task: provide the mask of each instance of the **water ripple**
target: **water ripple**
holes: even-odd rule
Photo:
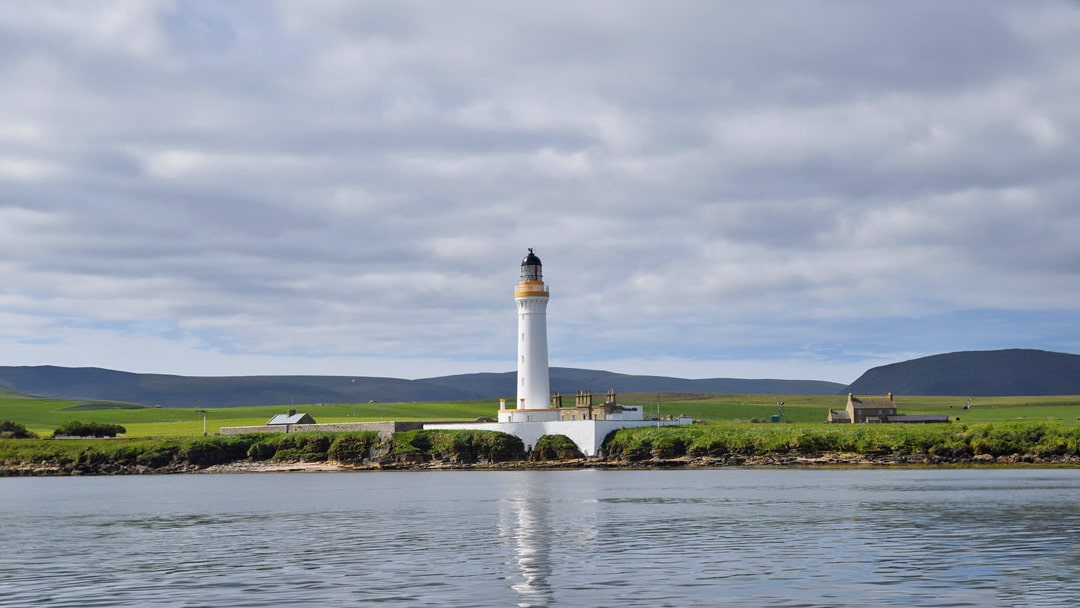
[[[0,479],[0,514],[7,525],[0,539],[0,604],[6,607],[206,606],[235,607],[359,605],[428,606],[713,606],[1072,606],[1080,592],[1080,472],[1071,470],[837,471],[716,470],[712,471],[619,471],[241,475],[75,479]]]

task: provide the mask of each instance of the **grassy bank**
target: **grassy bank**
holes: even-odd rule
[[[653,458],[710,457],[737,455],[850,453],[870,457],[889,455],[926,455],[952,459],[967,459],[979,456],[1032,455],[1042,458],[1061,456],[1080,456],[1080,427],[1056,422],[1015,421],[994,423],[901,425],[776,425],[772,424],[740,425],[724,423],[678,427],[625,429],[613,433],[605,443],[604,451],[608,458],[633,461]]]
[[[494,415],[498,404],[488,400],[432,403],[311,404],[293,406],[157,408],[127,404],[39,399],[0,390],[0,419],[23,425],[43,439],[0,439],[0,470],[5,474],[43,473],[51,474],[162,472],[186,471],[235,462],[339,462],[361,466],[410,466],[426,463],[520,462],[525,460],[520,441],[507,435],[466,431],[415,431],[382,438],[370,433],[216,436],[221,426],[256,426],[291,407],[309,413],[321,423],[396,420],[468,420]],[[971,409],[965,409],[966,397],[897,397],[896,404],[902,413],[947,414],[953,422],[943,425],[822,425],[829,408],[843,408],[845,396],[624,394],[619,401],[645,406],[647,415],[686,415],[707,423],[688,427],[646,428],[619,431],[610,436],[604,450],[611,466],[674,459],[733,459],[774,455],[853,454],[866,458],[918,456],[926,461],[979,461],[1024,456],[1046,460],[1080,458],[1080,396],[974,398]],[[60,426],[74,420],[89,423],[122,425],[128,433],[117,439],[44,439]],[[533,461],[568,459],[576,455],[564,441],[549,437],[529,456]],[[754,424],[779,413],[777,402],[784,401],[784,423]]]
[[[436,461],[454,463],[493,463],[524,460],[525,456],[522,440],[506,434],[486,431],[410,431],[383,438],[374,432],[272,434],[268,433],[190,438],[126,439],[21,439],[0,440],[0,475],[41,474],[118,474],[165,472],[186,472],[237,462],[333,462],[357,465],[397,466]]]
[[[526,458],[520,438],[489,431],[409,431],[382,438],[375,432],[337,433],[258,434],[188,438],[68,440],[60,439],[0,439],[0,474],[102,474],[192,471],[237,462],[334,462],[360,466],[397,468],[419,466],[435,462],[458,464],[522,463]],[[893,456],[900,462],[985,462],[996,460],[1080,463],[1080,427],[1050,422],[1012,422],[963,425],[789,425],[719,423],[679,427],[625,429],[611,433],[604,446],[605,458],[593,463],[614,466],[667,462],[680,458],[713,459],[712,464],[739,463],[743,460],[721,460],[732,456],[740,459],[796,455],[855,454],[867,462]],[[562,438],[546,438],[539,442],[550,449],[532,455],[531,462],[579,457]]]

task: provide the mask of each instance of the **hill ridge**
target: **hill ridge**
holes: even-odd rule
[[[516,372],[486,372],[414,379],[362,376],[269,375],[216,377],[134,373],[95,367],[44,366],[0,366],[0,386],[28,395],[77,400],[101,400],[168,407],[274,405],[297,403],[336,403],[432,401],[449,401],[506,397],[515,394]],[[619,392],[674,392],[776,394],[835,394],[843,384],[812,380],[683,379],[660,376],[637,376],[604,371],[551,367],[551,390],[571,394],[579,390],[602,392],[612,387]]]
[[[216,407],[318,403],[445,401],[506,398],[515,394],[516,372],[482,372],[414,379],[367,376],[272,375],[210,377],[135,373],[95,367],[42,366],[0,366],[0,388],[37,396],[88,401],[99,400],[171,407]],[[713,378],[693,379],[648,375],[631,375],[603,370],[551,367],[551,391],[571,395],[582,389],[600,394],[611,388],[620,393],[799,394],[870,394],[987,396],[1080,394],[1080,355],[1020,348],[985,351],[961,351],[939,354],[871,368],[849,385],[816,380]]]
[[[927,356],[872,368],[864,372],[846,391],[858,394],[883,394],[890,392],[900,395],[1011,396],[1034,396],[1080,394],[1080,355],[1033,349],[1015,348],[985,351],[960,351]]]

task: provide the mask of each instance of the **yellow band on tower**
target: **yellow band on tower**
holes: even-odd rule
[[[520,283],[515,289],[515,297],[549,297],[549,293],[547,287],[541,283]]]

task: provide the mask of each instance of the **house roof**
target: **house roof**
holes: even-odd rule
[[[279,414],[274,416],[267,423],[267,425],[284,425],[291,424],[310,423],[312,420],[308,414],[304,413],[290,414]]]
[[[884,409],[895,408],[894,402],[890,399],[875,398],[861,399],[852,395],[850,399],[853,409]]]

